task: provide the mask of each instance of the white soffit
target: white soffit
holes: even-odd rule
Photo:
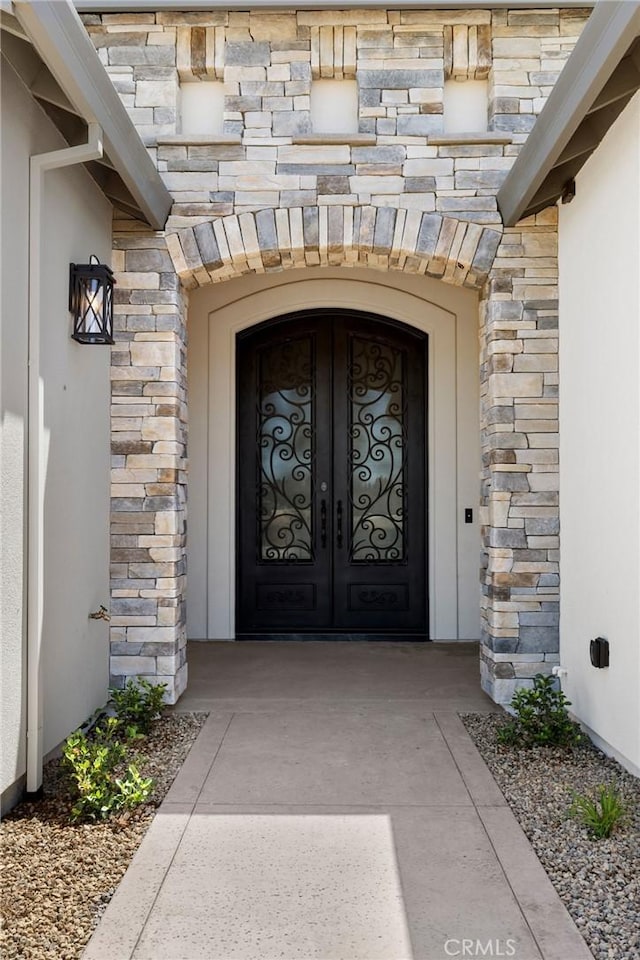
[[[17,0],[10,6],[3,0],[0,9],[0,27],[2,31],[2,54],[45,110],[71,146],[85,140],[87,123],[97,123],[102,128],[105,147],[105,159],[86,164],[87,168],[107,197],[117,206],[156,229],[163,229],[172,200],[98,56],[78,14],[69,0]]]

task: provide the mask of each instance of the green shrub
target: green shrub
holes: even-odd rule
[[[96,728],[91,739],[80,729],[70,735],[65,742],[63,749],[63,763],[70,775],[77,797],[71,812],[71,818],[73,822],[84,819],[100,820],[123,808],[131,808],[145,801],[151,793],[153,782],[150,778],[142,778],[134,764],[129,764],[121,777],[116,776],[122,769],[127,753],[125,745],[118,740],[119,723],[116,718],[109,718],[105,726]]]
[[[149,732],[152,723],[161,713],[166,684],[155,685],[143,679],[137,681],[129,680],[123,690],[110,690],[111,698],[116,715],[107,719],[105,724],[96,727],[90,737],[79,729],[68,737],[63,748],[63,763],[70,776],[77,798],[71,812],[71,820],[91,819],[95,820],[104,819],[120,809],[130,809],[146,801],[150,795],[153,787],[153,780],[142,776],[134,763],[128,761],[128,751],[123,739],[129,743],[142,738]]]
[[[555,689],[555,678],[538,674],[534,679],[533,689],[519,689],[514,693],[511,704],[516,716],[500,727],[497,734],[498,741],[503,744],[528,746],[543,745],[572,746],[582,738],[579,728],[570,718],[566,709],[570,702],[560,690]]]
[[[110,695],[118,723],[127,733],[128,739],[137,739],[140,734],[145,735],[149,733],[153,721],[159,717],[164,703],[164,695],[166,684],[154,684],[143,678],[136,681],[130,679],[122,690],[110,689]]]
[[[587,829],[592,836],[597,839],[608,838],[616,827],[624,818],[627,812],[627,807],[615,785],[608,786],[600,784],[597,789],[595,798],[585,795],[575,794],[567,815],[577,818]]]
[[[127,768],[126,775],[122,778],[116,780],[122,799],[122,806],[127,809],[130,809],[145,802],[150,795],[154,785],[153,778],[143,778],[137,768],[134,764],[129,764]]]

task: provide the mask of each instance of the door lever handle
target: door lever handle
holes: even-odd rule
[[[327,504],[325,499],[321,499],[321,544],[322,548],[326,548],[327,542]]]
[[[343,530],[342,526],[343,516],[343,511],[342,500],[337,500],[337,547],[342,549],[343,541]]]

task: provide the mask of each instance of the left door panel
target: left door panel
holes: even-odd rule
[[[331,468],[331,395],[330,372],[331,325],[321,316],[271,324],[238,340],[238,456],[240,465],[238,534],[239,603],[237,613],[237,632],[295,632],[303,622],[306,630],[323,630],[331,625],[331,510],[327,492],[317,483],[318,463]]]

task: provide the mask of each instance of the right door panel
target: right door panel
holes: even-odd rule
[[[351,314],[334,322],[333,439],[334,455],[334,626],[342,631],[399,631],[426,634],[427,622],[426,557],[426,461],[425,402],[426,338],[392,323]]]

